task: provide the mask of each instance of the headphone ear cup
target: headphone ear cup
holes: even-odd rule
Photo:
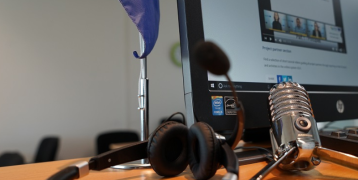
[[[148,158],[151,165],[153,169],[158,175],[165,176],[175,176],[183,172],[188,165],[188,141],[187,143],[188,135],[188,128],[183,124],[171,121],[168,121],[157,128],[153,133],[149,140],[147,148]]]
[[[212,128],[208,124],[201,122],[192,125],[189,130],[189,152],[188,152],[190,168],[196,180],[197,179],[208,179],[215,175],[216,171],[219,166],[218,157],[220,146],[219,142],[216,138],[215,134]]]

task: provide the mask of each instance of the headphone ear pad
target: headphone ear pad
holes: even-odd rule
[[[175,176],[179,174],[185,170],[188,165],[188,145],[187,141],[188,135],[188,128],[183,124],[171,121],[168,121],[157,128],[149,139],[147,150],[149,162],[150,162],[153,169],[158,175],[165,176]]]
[[[220,146],[219,142],[216,138],[215,134],[212,128],[207,124],[202,122],[198,122],[190,127],[189,132],[189,152],[188,152],[190,168],[196,180],[197,179],[208,179],[215,175],[216,171],[219,166],[218,157]]]

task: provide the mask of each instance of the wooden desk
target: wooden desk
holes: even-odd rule
[[[271,172],[265,179],[268,180],[284,179],[305,180],[316,179],[322,180],[345,179],[347,180],[358,179],[358,171],[328,162],[323,162],[313,170],[304,172],[288,172],[276,169]],[[39,180],[47,178],[61,169],[81,160],[87,160],[90,158],[83,158],[81,159],[75,159],[33,164],[5,167],[0,168],[0,180]],[[152,169],[136,170],[122,170],[106,169],[102,171],[91,171],[90,174],[83,178],[83,180],[115,180],[122,179],[126,180],[147,179],[162,179],[162,177],[157,175]],[[267,164],[264,162],[240,166],[240,180],[248,180],[262,168]],[[176,177],[165,179],[177,179],[175,180],[193,179],[193,177],[189,169],[188,169]],[[215,176],[211,180],[220,180],[226,172],[226,169],[219,169]]]

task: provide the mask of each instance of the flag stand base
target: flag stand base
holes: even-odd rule
[[[131,164],[127,163],[129,164],[123,164],[110,167],[113,169],[121,169],[125,170],[138,169],[144,169],[151,168],[151,165],[149,164],[138,164],[140,163],[136,164]]]

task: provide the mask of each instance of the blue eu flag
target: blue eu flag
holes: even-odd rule
[[[144,52],[140,57],[136,51],[132,52],[136,58],[144,58],[149,55],[152,50],[153,49],[158,37],[159,27],[160,14],[159,7],[159,0],[119,0],[129,16],[137,27],[138,31],[139,31],[143,38],[145,46]]]

